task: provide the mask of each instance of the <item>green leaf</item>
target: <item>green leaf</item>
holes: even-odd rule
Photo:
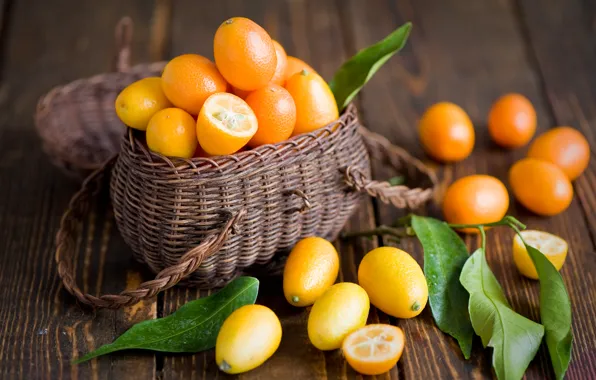
[[[347,106],[360,90],[389,58],[402,49],[406,42],[412,26],[409,22],[396,29],[384,39],[360,51],[341,66],[330,83],[330,87],[335,97],[340,112]]]
[[[566,371],[570,362],[572,343],[573,338],[571,328],[571,303],[564,283],[560,274],[552,264],[540,251],[529,245],[525,244],[527,250],[537,270],[540,284],[540,309],[541,321],[545,329],[545,336],[547,345],[551,360],[555,373],[557,379],[563,379]]]
[[[413,215],[411,222],[414,230],[424,249],[424,270],[429,290],[429,300],[434,320],[440,330],[454,337],[457,341],[465,358],[469,359],[471,353],[474,331],[469,317],[468,308],[469,295],[460,282],[459,277],[463,267],[469,256],[466,246],[459,236],[445,223],[433,218]]]
[[[462,271],[460,278],[462,284],[470,294],[469,311],[474,331],[481,337],[484,347],[489,346],[493,348],[492,364],[498,379],[521,379],[530,362],[535,357],[545,331],[543,326],[526,318],[512,310],[497,280],[488,266],[483,248],[479,248],[466,262]]]
[[[218,292],[210,296],[186,303],[174,313],[166,317],[152,320],[143,321],[133,326],[112,343],[105,345],[75,361],[75,364],[81,363],[98,356],[126,349],[140,349],[167,352],[197,352],[206,350],[214,347],[219,330],[225,319],[235,310],[242,306],[254,303],[258,294],[259,281],[252,277],[239,277]]]

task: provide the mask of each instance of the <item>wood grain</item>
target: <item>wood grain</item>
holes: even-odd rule
[[[596,52],[594,48],[594,38],[596,14],[596,7],[591,2],[569,1],[563,4],[555,1],[540,2],[524,0],[517,3],[523,31],[528,42],[528,53],[534,61],[541,78],[547,102],[548,109],[552,116],[551,122],[547,127],[565,125],[577,128],[587,137],[593,153],[596,146],[596,136],[594,130],[596,119],[596,78],[593,73],[593,68],[596,63]],[[567,227],[572,239],[569,261],[563,271],[564,276],[570,292],[574,315],[574,331],[575,347],[568,376],[569,379],[596,378],[596,327],[594,323],[596,300],[594,272],[596,253],[593,248],[596,243],[596,197],[594,191],[596,184],[596,173],[592,156],[589,167],[574,183],[575,197],[582,208],[584,219],[577,213],[570,218]],[[575,230],[583,227],[586,218],[589,234],[577,234]]]
[[[310,345],[305,328],[309,310],[294,308],[284,301],[280,277],[262,277],[258,302],[272,308],[281,319],[284,335],[278,352],[260,368],[239,376],[226,376],[216,368],[213,350],[193,355],[170,355],[131,351],[99,358],[75,367],[69,360],[112,340],[138,321],[171,314],[184,303],[210,293],[176,287],[158,298],[118,311],[93,311],[80,307],[61,287],[53,261],[54,234],[69,198],[77,188],[50,165],[40,149],[31,118],[38,97],[55,85],[110,69],[113,56],[113,25],[126,14],[134,20],[133,61],[158,60],[184,53],[198,53],[212,58],[212,37],[221,22],[231,16],[247,16],[265,27],[289,52],[307,61],[327,80],[348,56],[381,38],[409,19],[415,25],[407,47],[380,70],[357,100],[364,124],[403,146],[435,168],[442,181],[435,203],[417,212],[440,217],[440,201],[445,187],[456,178],[475,173],[488,173],[506,181],[508,167],[527,152],[525,148],[509,152],[496,148],[487,135],[485,120],[492,102],[505,92],[520,92],[529,97],[537,108],[540,132],[562,123],[581,129],[594,149],[596,137],[591,126],[596,120],[594,24],[596,6],[584,1],[486,0],[482,2],[422,0],[348,0],[212,1],[208,5],[192,0],[141,0],[97,3],[89,0],[0,0],[0,113],[0,339],[0,378],[165,379],[260,378],[363,379],[348,366],[338,351],[322,353]],[[596,378],[596,297],[595,288],[596,171],[593,159],[586,173],[574,183],[577,196],[568,211],[551,219],[534,216],[512,199],[510,212],[533,228],[557,234],[570,242],[570,254],[562,273],[572,299],[575,346],[568,379]],[[378,378],[405,379],[432,378],[492,378],[490,353],[475,339],[472,359],[464,361],[454,340],[436,329],[428,306],[418,319],[397,320],[371,308],[369,322],[393,323],[404,329],[408,338],[404,355],[396,367]],[[78,268],[80,284],[91,293],[116,292],[153,276],[135,261],[116,230],[105,192],[80,227]],[[472,157],[456,165],[440,165],[426,158],[417,141],[416,122],[424,110],[437,101],[452,101],[465,108],[474,122],[478,139]],[[511,261],[511,231],[495,228],[489,232],[487,259],[516,311],[538,321],[538,283],[520,277]],[[340,281],[356,281],[359,261],[370,249],[390,241],[351,239],[334,242],[342,257]],[[390,206],[365,199],[345,230],[365,230],[402,215]],[[553,378],[548,355],[543,347],[528,369],[527,378]],[[422,264],[422,248],[412,239],[399,244]],[[374,176],[385,179],[396,174],[375,164]],[[471,249],[479,243],[475,237],[464,238]],[[1,13],[9,8],[8,19]]]
[[[114,52],[113,28],[120,17],[128,14],[137,22],[134,47],[147,44],[151,9],[146,1],[110,2],[100,7],[94,1],[62,0],[50,2],[34,0],[13,3],[5,48],[2,54],[2,85],[0,109],[0,252],[0,344],[0,379],[121,378],[128,373],[134,373],[144,378],[152,378],[155,372],[153,356],[130,355],[117,358],[107,357],[79,366],[70,365],[71,359],[112,340],[134,323],[156,313],[144,305],[134,310],[91,312],[74,303],[73,298],[62,289],[54,263],[54,238],[60,217],[77,186],[52,167],[40,148],[33,126],[33,116],[37,99],[52,86],[110,69]],[[85,290],[92,293],[121,291],[127,284],[127,273],[134,275],[137,267],[131,263],[129,250],[117,236],[105,197],[89,215],[80,231],[78,267],[79,280]],[[146,50],[138,49],[137,57],[146,57]]]
[[[537,107],[540,129],[544,131],[551,122],[538,77],[526,54],[526,48],[510,3],[495,1],[473,3],[457,1],[441,2],[423,1],[350,3],[356,45],[360,47],[378,40],[404,21],[412,19],[414,26],[412,37],[405,51],[387,65],[367,86],[362,96],[367,124],[423,157],[416,138],[416,123],[425,108],[438,101],[451,101],[463,107],[470,115],[476,127],[477,141],[474,154],[462,163],[438,167],[445,186],[454,179],[470,174],[484,173],[496,176],[506,183],[508,167],[525,154],[524,150],[509,152],[498,149],[490,142],[485,123],[491,103],[499,96],[507,92],[521,92],[530,98]],[[559,235],[570,242],[574,253],[562,273],[569,288],[574,306],[576,346],[574,357],[588,348],[583,341],[594,334],[580,328],[594,317],[583,304],[594,305],[590,292],[591,280],[580,274],[580,268],[592,268],[588,254],[593,251],[589,230],[580,222],[585,220],[577,199],[566,213],[553,218],[543,219],[530,214],[512,201],[510,212],[528,224],[530,228],[543,229]],[[439,377],[446,373],[483,377],[491,375],[489,352],[482,351],[477,340],[472,360],[464,362],[452,339],[440,333],[433,325],[428,309],[420,317],[412,321],[398,321],[408,334],[421,336],[425,342],[434,342],[427,346],[415,343],[403,362],[405,377]],[[511,260],[511,231],[500,229],[489,233],[488,259],[516,311],[538,321],[538,285],[519,276]],[[528,371],[528,378],[541,378],[553,376],[546,350],[542,349],[537,359],[533,361]],[[380,222],[391,222],[399,215],[385,205],[379,205]],[[418,245],[408,242],[401,245],[421,262],[422,252]],[[476,239],[467,237],[468,244],[476,246]],[[431,206],[428,211],[439,216],[438,209]],[[574,294],[584,294],[583,301],[576,300]]]

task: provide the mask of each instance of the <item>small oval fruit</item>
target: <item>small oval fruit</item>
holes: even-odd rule
[[[151,119],[148,124],[146,132],[146,139],[149,149],[157,153],[172,157],[190,158],[194,155],[197,145],[197,139],[195,129],[195,121],[192,116],[183,110],[178,108],[167,108],[157,112]]]
[[[276,41],[272,40],[275,49],[276,57],[276,67],[275,72],[273,76],[269,82],[275,84],[283,86],[285,82],[285,74],[287,63],[287,55],[282,45]]]
[[[338,119],[339,115],[338,108],[334,96],[326,82],[317,73],[306,70],[305,70],[291,76],[287,81],[285,87],[294,100],[296,107],[296,124],[292,134],[293,136],[314,131]]]
[[[293,99],[287,90],[280,86],[275,84],[270,84],[260,89],[253,91],[245,100],[255,114],[258,122],[258,130],[249,142],[247,146],[254,147],[267,144],[273,144],[287,140],[291,135],[294,129],[296,122],[296,107]]]
[[[557,127],[540,135],[531,145],[528,153],[528,157],[544,160],[552,163],[559,167],[567,176],[572,181],[581,175],[588,165],[590,158],[590,147],[585,137],[578,131],[570,127]]]
[[[218,92],[225,92],[227,88],[227,84],[225,80],[221,75],[213,62],[202,56],[194,54],[186,54],[174,58],[165,65],[162,75],[162,89],[169,100],[177,107],[181,108],[191,114],[198,115],[205,100],[211,95]]]
[[[217,67],[225,79],[236,88],[247,91],[256,90],[268,84],[275,74],[277,64],[276,49],[270,36],[263,28],[251,20],[243,17],[233,17],[223,22],[217,30],[214,39],[214,56]]]
[[[308,72],[312,72],[317,73],[314,69],[306,63],[298,58],[291,56],[287,56],[287,60],[284,78],[284,83],[293,75],[302,71],[303,70],[307,70]]]
[[[356,371],[362,374],[369,375],[379,375],[388,371],[396,365],[402,354],[405,344],[405,339],[403,331],[398,327],[386,324],[372,324],[361,328],[353,332],[347,336],[342,345],[342,353],[349,365]]]
[[[555,235],[546,232],[533,230],[525,230],[520,232],[521,235],[527,244],[539,250],[553,265],[559,271],[562,267],[568,254],[568,245],[566,241]],[[538,274],[535,266],[520,236],[516,235],[513,241],[513,257],[515,265],[521,274],[531,279],[538,279]]]
[[[262,364],[273,355],[278,348],[282,338],[282,328],[279,319],[271,309],[261,305],[245,305],[232,312],[224,322],[218,334],[215,348],[216,362],[220,370],[230,374],[238,374],[254,369]]]
[[[463,109],[455,104],[447,102],[441,102],[430,107],[423,115],[418,125],[418,130],[421,143],[425,151],[432,157],[440,161],[451,162],[459,161],[468,157],[471,153],[473,149],[475,140],[475,132],[471,121],[469,117]]]
[[[203,150],[210,155],[222,155],[233,154],[245,146],[258,130],[258,122],[254,113],[245,101],[234,95],[227,93],[216,93],[209,97],[205,102],[198,117],[196,124],[196,134],[199,142]]]
[[[489,133],[494,142],[503,147],[512,149],[521,147],[525,145],[530,141],[534,134],[536,129],[536,112],[531,102],[525,96],[518,94],[507,94],[498,99],[492,106],[488,118],[488,127]]]
[[[523,206],[539,215],[548,216],[552,216],[558,214],[566,209],[571,203],[573,196],[573,188],[568,178],[560,168],[550,162],[539,160],[532,158],[525,158],[515,163],[509,170],[509,182],[515,197]]]
[[[161,78],[157,77],[150,77],[142,79],[131,84],[121,91],[115,102],[115,110],[117,115],[124,124],[132,128],[145,131],[152,116],[160,110],[171,107],[172,105],[165,95],[162,89]]]
[[[339,272],[339,256],[333,245],[328,241],[319,237],[310,237],[300,240],[293,249],[288,257],[284,268],[283,279],[283,284],[284,294],[288,302],[295,306],[307,306],[311,305],[328,289],[334,284]]]
[[[358,285],[353,283],[339,283],[332,286],[319,298],[315,302],[311,310],[308,320],[308,335],[311,342],[315,347],[321,350],[331,350],[340,348],[343,341],[347,335],[365,325],[367,320],[370,307],[369,297],[364,289]]]
[[[494,177],[486,175],[470,175],[459,179],[452,183],[447,189],[444,197],[442,206],[445,219],[448,223],[457,224],[485,224],[498,221],[504,217],[509,207],[509,196],[506,187],[501,181]],[[460,230],[461,232],[472,233],[479,233],[478,229],[474,228],[465,228]]]
[[[428,301],[428,287],[424,273],[416,261],[405,251],[392,247],[379,247],[367,253],[362,260],[358,269],[358,282],[366,291],[370,298],[371,303],[386,314],[399,318],[405,319],[414,317],[421,313]]]

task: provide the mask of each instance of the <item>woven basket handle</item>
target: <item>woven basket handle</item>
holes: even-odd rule
[[[131,45],[134,27],[133,21],[130,17],[126,16],[119,21],[115,28],[115,34],[116,54],[113,65],[113,70],[117,72],[125,72],[129,70],[131,66]]]
[[[386,203],[390,203],[399,208],[417,208],[431,198],[437,185],[437,180],[435,174],[419,160],[413,157],[401,148],[394,145],[384,137],[360,126],[359,131],[368,149],[371,159],[380,161],[400,172],[408,169],[408,175],[422,175],[426,177],[429,187],[423,188],[412,188],[402,185],[392,185],[386,181],[378,181],[367,178],[359,166],[349,166],[344,171],[346,183],[355,190],[365,192],[372,196],[377,198]]]
[[[177,264],[164,269],[156,275],[155,279],[141,283],[136,289],[122,291],[118,294],[97,296],[83,293],[76,283],[76,275],[75,262],[77,233],[93,199],[108,182],[110,172],[115,160],[114,156],[100,168],[85,179],[80,190],[71,199],[69,205],[61,220],[60,227],[56,239],[57,248],[55,258],[57,265],[58,273],[62,280],[65,288],[81,302],[96,308],[110,308],[114,309],[134,304],[143,299],[153,297],[158,293],[175,285],[181,280],[198,269],[204,259],[220,250],[229,235],[237,224],[246,214],[246,210],[242,209],[235,214],[230,216],[220,232],[211,234],[204,239],[200,244],[190,250],[180,258]]]

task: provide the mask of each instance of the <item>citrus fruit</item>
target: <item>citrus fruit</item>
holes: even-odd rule
[[[234,95],[227,93],[217,93],[210,96],[205,102],[197,120],[196,127],[196,132],[198,140],[203,150],[210,155],[223,155],[235,153],[245,145],[254,135],[257,132],[258,126],[257,118],[252,110],[245,101]]]
[[[347,336],[342,345],[342,352],[348,363],[354,370],[362,374],[369,375],[378,375],[386,372],[393,368],[399,360],[402,354],[405,344],[405,339],[403,331],[398,327],[386,324],[372,324],[361,328],[353,332]]]
[[[258,129],[248,144],[251,148],[266,144],[274,144],[288,139],[291,135],[296,123],[296,107],[293,99],[287,90],[280,86],[275,84],[270,84],[260,89],[253,91],[245,100],[255,114],[258,122]]]
[[[532,158],[525,158],[515,163],[509,170],[509,181],[515,198],[524,206],[528,209],[540,215],[549,216],[555,215],[563,211],[570,205],[573,195],[573,188],[569,180],[563,171],[558,167],[550,162],[539,160]]]
[[[381,247],[372,250],[363,257],[358,269],[358,282],[366,291],[372,304],[385,313],[392,316],[405,319],[414,317],[421,313],[428,301],[428,287],[423,271],[415,260],[405,251],[392,247]]]
[[[283,279],[283,284],[284,294],[288,302],[295,306],[307,306],[311,305],[328,289],[332,286],[336,279],[339,271],[339,257],[337,252],[332,244],[326,240],[318,237],[310,237],[300,240],[293,249],[288,257],[284,268]]]
[[[470,175],[459,179],[452,183],[446,190],[442,207],[445,219],[448,223],[459,224],[485,224],[498,221],[504,217],[509,207],[509,196],[505,185],[498,179],[494,177],[486,175]],[[475,228],[465,228],[459,230],[468,233],[475,233],[480,232]]]
[[[197,142],[195,127],[195,122],[191,115],[179,108],[166,108],[156,113],[151,119],[148,124],[146,132],[146,139],[149,149],[155,152],[168,156],[187,158],[192,158],[196,150]]]
[[[326,82],[315,72],[303,70],[289,77],[285,85],[286,90],[291,94],[296,106],[296,124],[292,135],[296,135],[311,132],[324,126],[338,119],[339,115],[338,108],[334,96]]]
[[[317,73],[314,69],[303,61],[298,58],[291,56],[287,56],[287,60],[285,72],[284,77],[284,82],[288,80],[291,76],[302,71],[302,70],[306,70],[309,72]]]
[[[222,325],[217,337],[215,348],[216,363],[221,370],[229,374],[237,374],[251,370],[259,366],[272,356],[278,348],[282,338],[282,328],[279,319],[271,309],[261,305],[246,305],[237,309],[229,315]]]
[[[250,93],[254,91],[248,91],[237,89],[239,88],[232,87],[232,93],[237,96],[244,100],[245,100]]]
[[[561,168],[571,181],[579,177],[588,165],[590,157],[590,147],[585,137],[578,131],[570,127],[557,127],[540,135],[531,145],[528,153],[528,157],[539,159],[551,162]]]
[[[550,261],[557,270],[561,269],[567,256],[568,248],[567,242],[561,238],[555,235],[546,232],[533,230],[523,230],[521,235],[527,244],[537,249],[544,254],[546,258]],[[526,248],[520,236],[516,235],[513,241],[513,259],[520,273],[525,276],[532,279],[538,279],[538,274],[534,264],[526,249]]]
[[[307,328],[310,341],[317,348],[321,350],[331,350],[340,348],[343,341],[347,335],[365,325],[367,320],[370,307],[369,297],[364,289],[357,284],[345,282],[333,285],[320,297],[317,299],[312,307],[308,320]]]
[[[233,86],[239,89],[247,91],[255,90],[268,84],[275,74],[277,63],[276,50],[272,40],[266,31],[260,26],[251,20],[243,17],[233,17],[223,22],[217,30],[214,39],[214,56],[217,67],[225,79]]]
[[[276,57],[276,67],[275,72],[273,76],[270,81],[272,83],[283,86],[285,82],[285,72],[287,64],[287,55],[284,48],[276,40],[272,40],[275,49]]]
[[[227,88],[227,84],[225,80],[218,71],[214,63],[202,56],[194,54],[186,54],[174,58],[166,64],[162,74],[162,87],[165,94],[172,104],[194,115],[198,115],[203,104],[210,95],[219,92],[225,92]]]
[[[532,104],[527,98],[522,95],[513,93],[505,95],[500,98],[492,105],[488,119],[488,127],[489,133],[494,142],[503,147],[508,148],[517,148],[525,145],[530,141],[534,134],[536,129],[536,113]]]
[[[453,162],[462,160],[469,156],[473,149],[475,140],[475,133],[471,120],[462,108],[452,103],[446,102],[442,102],[434,105],[427,109],[419,122],[418,127],[419,138],[424,149],[429,155],[438,160],[448,162]]]
[[[125,125],[140,130],[146,130],[148,122],[157,111],[173,106],[164,94],[161,86],[161,79],[158,77],[150,77],[142,79],[131,84],[121,91],[116,99],[115,104],[116,114]]]

